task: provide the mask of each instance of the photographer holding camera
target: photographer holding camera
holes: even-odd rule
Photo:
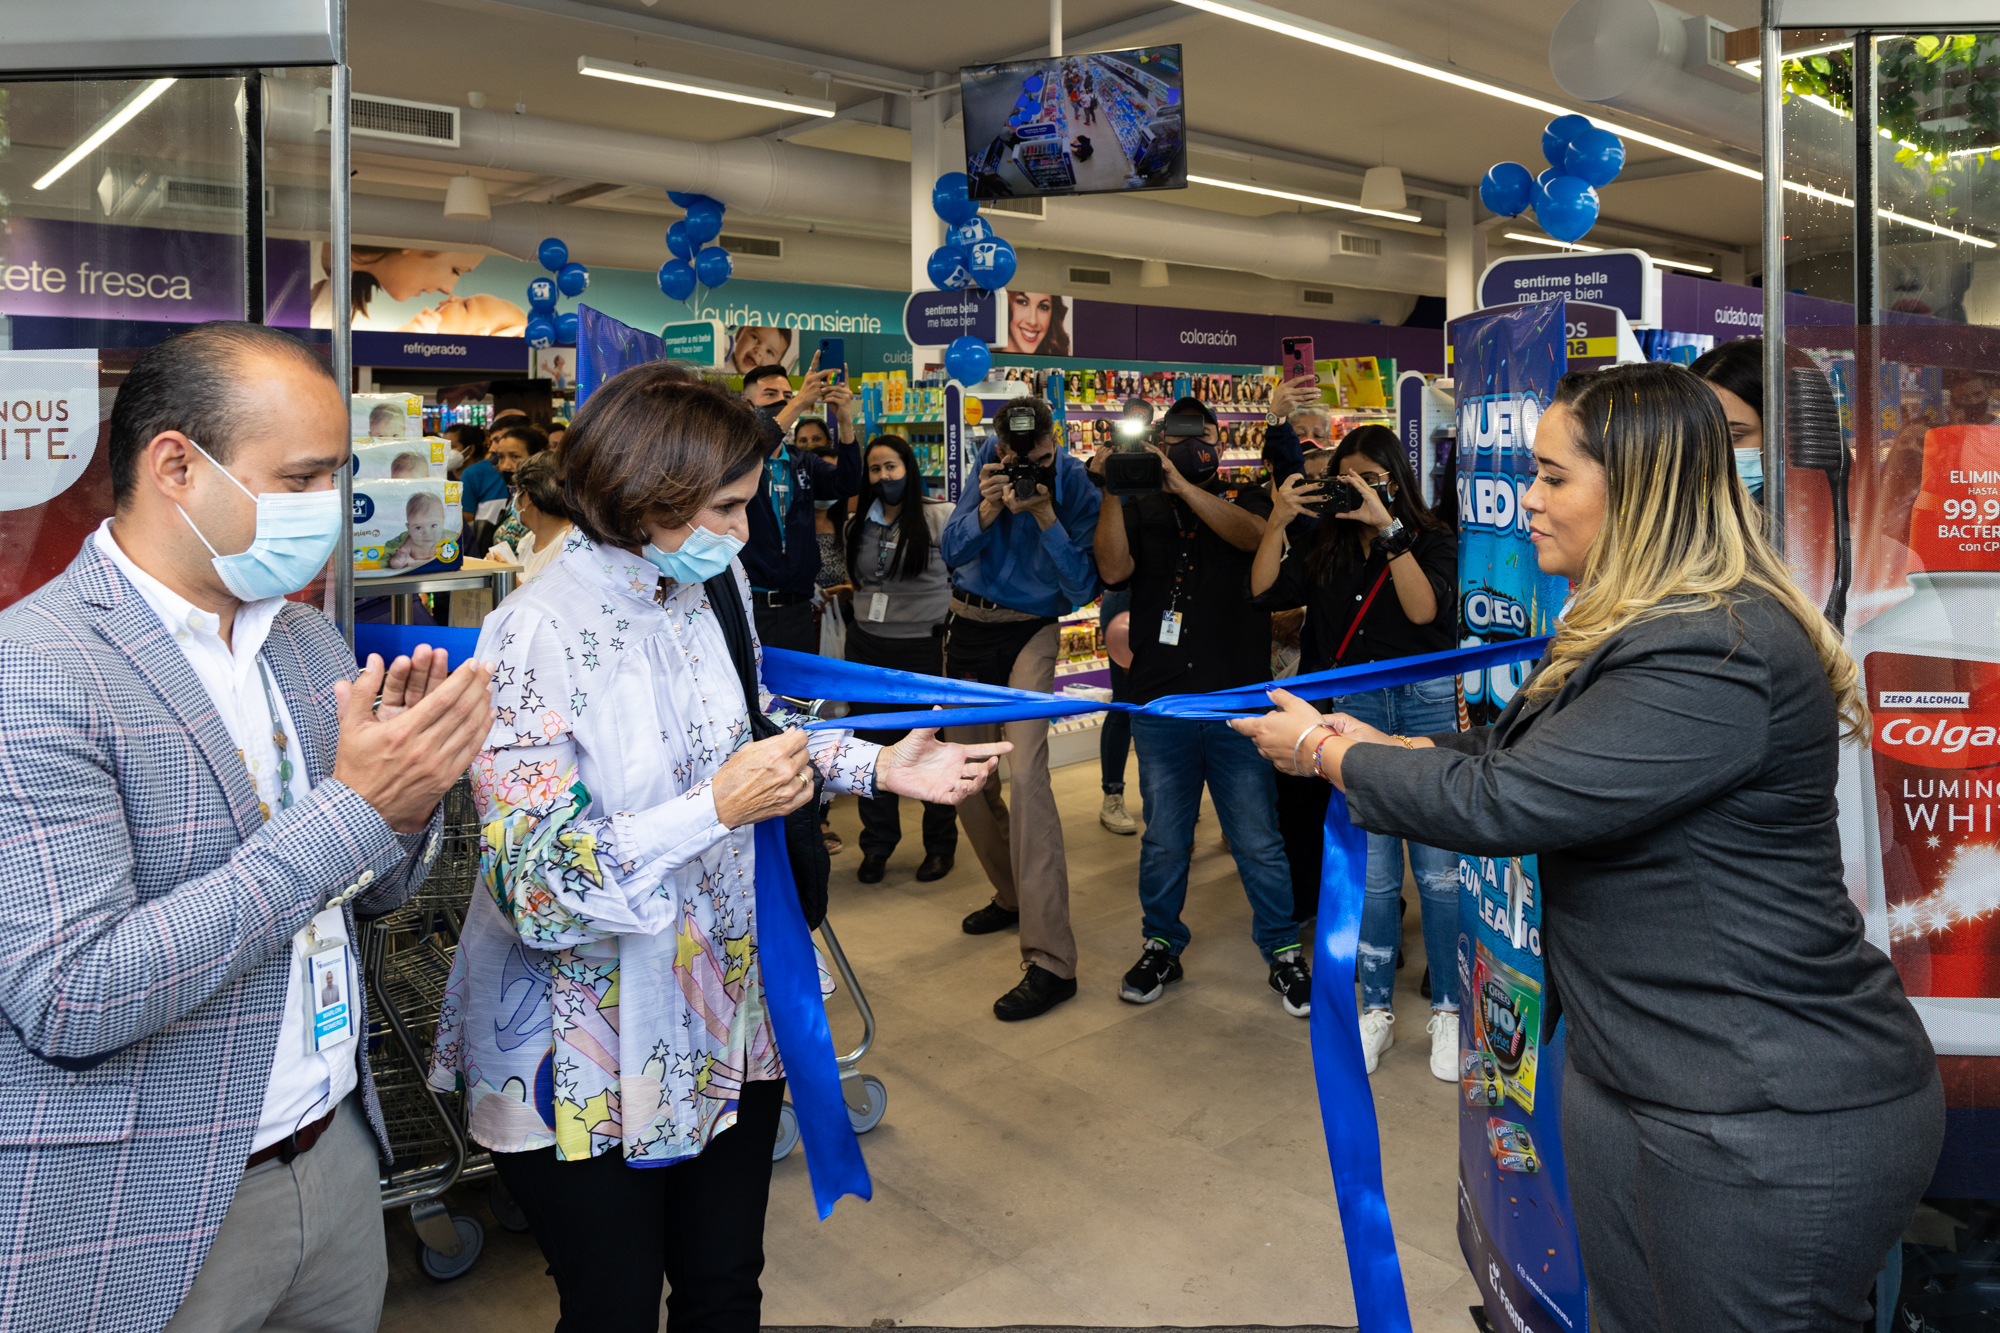
[[[1273,610],[1306,606],[1300,673],[1451,649],[1457,640],[1457,537],[1422,506],[1417,479],[1393,430],[1368,424],[1344,436],[1334,451],[1333,478],[1318,483],[1290,478],[1277,491],[1272,520],[1255,557],[1249,586],[1257,605]],[[1364,1011],[1360,1026],[1366,1068],[1371,1072],[1393,1041],[1391,1005],[1402,901],[1403,843],[1393,836],[1370,834],[1358,963]],[[1445,1081],[1458,1079],[1457,855],[1410,841],[1407,852],[1421,898],[1423,933],[1432,986],[1431,1073]],[[1343,696],[1319,707],[1363,718],[1384,733],[1427,735],[1455,729],[1457,717],[1455,677]],[[1310,884],[1316,909],[1328,784],[1313,776],[1313,756],[1305,751],[1294,766],[1300,777],[1280,777],[1286,847],[1296,884]],[[1315,509],[1323,512],[1309,539],[1284,552],[1286,525]]]
[[[962,495],[940,542],[953,585],[944,646],[945,676],[1047,693],[1052,690],[1059,635],[1056,618],[1095,597],[1099,581],[1090,548],[1101,500],[1080,462],[1058,446],[1051,409],[1039,398],[1014,399],[997,413],[995,440],[978,453],[979,487]],[[995,1016],[1007,1022],[1036,1017],[1075,994],[1076,945],[1069,923],[1068,882],[1060,818],[1050,786],[1046,719],[1005,723],[1004,736],[1011,744],[1012,815],[995,782],[958,808],[960,821],[996,893],[992,902],[963,919],[968,934],[986,934],[1019,924],[1024,979],[994,1003]],[[955,740],[998,739],[1000,725],[952,728]]]
[[[1252,558],[1264,538],[1271,501],[1258,485],[1232,489],[1219,477],[1219,431],[1213,414],[1199,399],[1185,398],[1170,407],[1160,431],[1137,443],[1100,451],[1090,467],[1106,487],[1093,542],[1100,572],[1112,586],[1129,584],[1132,661],[1127,673],[1127,698],[1141,704],[1169,694],[1200,693],[1250,684],[1269,678],[1270,615],[1242,597]],[[1183,921],[1193,831],[1204,784],[1209,790],[1253,913],[1252,935],[1270,970],[1269,983],[1295,1017],[1310,1013],[1310,980],[1291,918],[1289,872],[1276,819],[1274,772],[1226,723],[1135,714],[1131,720],[1146,814],[1138,876],[1144,950],[1121,982],[1121,1000],[1149,1004],[1184,975],[1180,957],[1192,936]]]

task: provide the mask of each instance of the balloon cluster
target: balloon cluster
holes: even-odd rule
[[[951,227],[945,243],[934,250],[927,261],[927,274],[938,290],[959,291],[975,286],[988,293],[1005,287],[1017,268],[1017,257],[1011,244],[999,235],[978,214],[978,203],[969,197],[967,176],[959,171],[940,175],[933,189],[932,204],[935,213]],[[968,385],[984,379],[991,364],[990,352],[982,340],[968,335],[955,339],[945,350],[944,363],[948,376]],[[1039,75],[1029,82],[1039,84]]]
[[[1023,81],[1023,94],[1017,98],[1008,121],[1009,126],[1017,126],[1040,115],[1042,110],[1040,95],[1045,85],[1044,76],[1036,73]]]
[[[685,210],[684,218],[672,224],[666,234],[666,243],[674,258],[661,266],[657,279],[662,292],[675,301],[687,301],[698,285],[712,289],[721,287],[733,274],[733,260],[726,248],[710,243],[719,235],[726,206],[708,195],[668,190],[668,199]]]
[[[529,346],[539,348],[554,345],[572,345],[576,342],[579,318],[575,312],[556,313],[557,295],[577,297],[587,290],[590,271],[580,263],[570,261],[567,246],[561,239],[551,237],[541,241],[537,249],[537,259],[554,278],[537,278],[530,281],[527,290],[530,314],[524,330]]]
[[[1513,161],[1497,163],[1487,172],[1480,184],[1480,199],[1493,213],[1513,217],[1532,207],[1543,230],[1559,241],[1572,244],[1586,234],[1599,218],[1599,202],[1596,189],[1612,182],[1624,167],[1626,149],[1616,133],[1597,127],[1581,114],[1569,114],[1551,121],[1542,132],[1542,152],[1552,166],[1536,177],[1527,168]]]

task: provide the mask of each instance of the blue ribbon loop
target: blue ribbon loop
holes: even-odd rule
[[[815,953],[796,891],[781,818],[758,822],[754,832],[754,883],[759,972],[799,1129],[819,1217],[826,1220],[840,1196],[851,1193],[865,1200],[872,1198],[872,1185],[841,1090],[839,1071],[819,981]]]

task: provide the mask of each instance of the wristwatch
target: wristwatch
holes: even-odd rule
[[[1413,547],[1416,537],[1415,531],[1407,528],[1397,519],[1392,518],[1390,525],[1378,534],[1376,545],[1388,558],[1393,559],[1402,554],[1407,552]]]
[[[1281,424],[1286,419],[1273,412],[1267,410],[1266,416],[1267,426],[1275,426]]]

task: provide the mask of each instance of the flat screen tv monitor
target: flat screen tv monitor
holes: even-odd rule
[[[1169,45],[969,67],[960,70],[970,195],[977,200],[1187,188],[1181,46]]]

